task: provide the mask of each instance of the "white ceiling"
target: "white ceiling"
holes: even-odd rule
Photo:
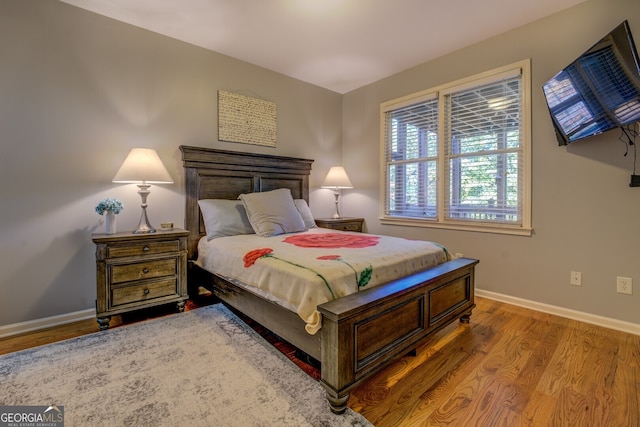
[[[339,93],[344,93],[443,55],[578,4],[586,0],[178,0],[61,0],[67,3],[143,28],[260,66]]]

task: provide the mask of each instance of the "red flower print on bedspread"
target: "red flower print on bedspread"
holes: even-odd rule
[[[341,256],[339,255],[323,255],[325,256],[320,256],[316,258],[319,260],[336,260],[341,258]]]
[[[244,263],[244,267],[249,267],[253,265],[258,259],[264,256],[271,254],[274,251],[270,248],[263,248],[259,249],[255,249],[245,254],[243,258]]]
[[[379,242],[379,237],[370,235],[339,233],[328,233],[324,234],[300,234],[287,237],[282,241],[299,247],[314,248],[363,248],[377,245]]]
[[[324,276],[316,271],[308,267],[277,257],[273,255],[273,249],[269,248],[261,248],[252,250],[246,253],[243,258],[245,268],[248,268],[254,265],[257,260],[264,257],[282,261],[291,265],[305,269],[310,271],[317,275],[324,283],[331,295],[332,299],[336,299],[335,295],[330,285]]]

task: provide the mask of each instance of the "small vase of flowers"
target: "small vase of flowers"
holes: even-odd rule
[[[100,215],[106,215],[105,220],[105,234],[112,234],[116,232],[116,225],[115,216],[123,210],[123,206],[122,202],[117,199],[113,198],[108,198],[99,202],[95,209],[96,212]]]

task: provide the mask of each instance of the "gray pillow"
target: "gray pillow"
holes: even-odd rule
[[[249,220],[256,234],[263,237],[268,237],[281,234],[302,231],[306,230],[305,224],[295,205],[289,189],[284,188],[265,192],[242,194],[238,197],[243,203],[247,213]]]
[[[205,225],[206,233],[208,240],[219,237],[247,234],[255,234],[248,217],[246,211],[242,202],[237,200],[209,199],[203,199],[198,201]]]
[[[302,199],[294,199],[294,203],[304,222],[307,229],[314,228],[317,226],[314,219],[306,200]]]

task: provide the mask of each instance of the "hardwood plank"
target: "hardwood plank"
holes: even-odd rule
[[[621,348],[615,368],[611,373],[612,381],[607,381],[603,389],[611,395],[611,399],[619,406],[619,410],[614,414],[608,414],[608,425],[623,425],[622,420],[629,420],[627,425],[640,427],[640,343],[635,336],[622,334],[620,338],[622,342]]]
[[[5,354],[39,346],[92,333],[99,331],[98,325],[95,319],[88,319],[63,325],[17,335],[0,339],[0,354]],[[111,326],[113,326],[121,324],[120,316],[113,316]]]
[[[523,317],[511,316],[500,330],[504,333],[494,335],[491,340],[485,343],[489,350],[489,345],[495,350],[484,354],[477,363],[467,368],[472,368],[462,381],[456,384],[450,391],[448,399],[440,405],[440,412],[448,411],[447,424],[462,424],[468,419],[475,419],[479,425],[498,425],[508,421],[510,417],[509,406],[509,400],[516,398],[519,393],[511,383],[517,372],[518,366],[526,363],[528,352],[523,350],[520,341],[523,335],[518,333],[523,327]],[[507,333],[514,330],[516,333]],[[498,420],[504,421],[499,424]]]
[[[527,427],[550,426],[553,413],[557,404],[557,400],[555,397],[544,394],[538,391],[534,391],[530,398],[529,402],[525,407],[515,425],[518,427]]]

